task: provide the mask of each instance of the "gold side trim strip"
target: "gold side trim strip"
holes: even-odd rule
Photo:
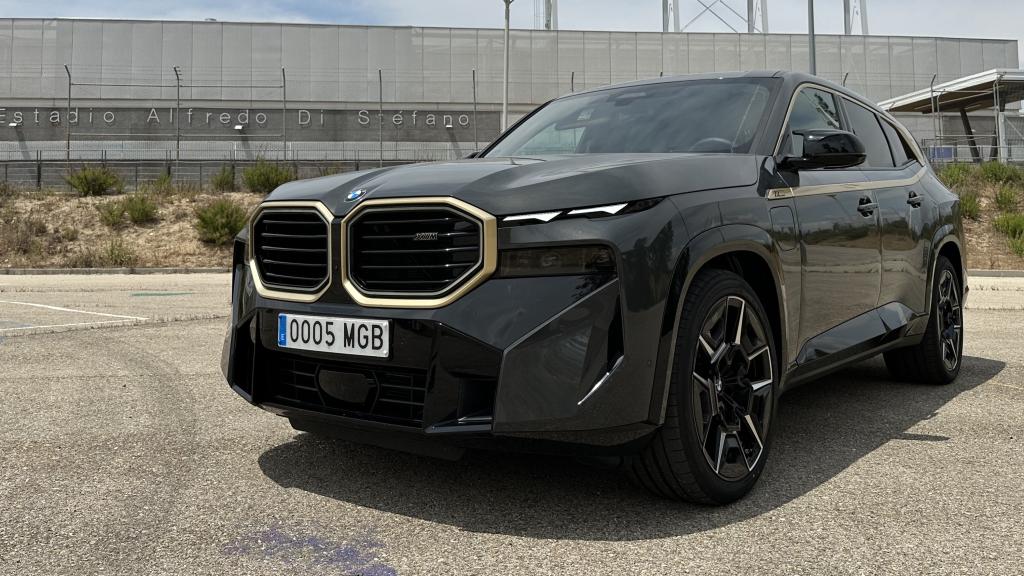
[[[450,197],[411,197],[374,199],[363,201],[344,217],[341,224],[342,241],[340,274],[343,287],[351,298],[358,304],[365,307],[431,309],[443,307],[453,302],[479,285],[492,275],[497,267],[497,221],[494,216],[466,202]],[[409,206],[410,205],[424,206],[435,205],[446,205],[462,211],[479,220],[482,227],[482,265],[478,272],[465,280],[457,289],[444,296],[433,298],[421,298],[370,296],[361,292],[349,276],[348,263],[347,235],[348,225],[356,216],[369,207]]]
[[[915,185],[927,172],[927,168],[921,168],[915,175],[907,178],[879,181],[872,181],[815,185],[769,189],[766,195],[767,199],[772,200],[804,196],[839,193],[850,191],[857,191]]]
[[[317,301],[330,287],[332,283],[332,266],[333,242],[332,223],[335,215],[320,201],[268,201],[259,205],[250,218],[248,225],[249,231],[249,238],[246,257],[250,269],[250,273],[258,294],[265,298],[292,302],[309,303]],[[257,218],[265,211],[279,209],[297,209],[305,209],[314,208],[324,220],[327,226],[327,251],[328,273],[327,278],[320,290],[314,293],[292,292],[272,289],[263,283],[253,255],[253,226]]]

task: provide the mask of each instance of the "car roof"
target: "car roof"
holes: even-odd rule
[[[798,71],[774,70],[757,70],[737,72],[720,72],[664,76],[596,87],[563,95],[558,99],[576,95],[600,92],[605,90],[665,83],[700,80],[728,79],[735,78],[779,78],[784,80],[790,87],[794,88],[804,83],[811,83],[824,86],[872,108],[877,110],[876,103],[866,100],[863,96],[851,91],[843,86],[821,77]]]

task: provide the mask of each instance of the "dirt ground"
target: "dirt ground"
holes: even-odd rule
[[[68,193],[44,192],[13,192],[0,201],[0,227],[13,225],[18,222],[39,221],[34,233],[35,240],[20,238],[30,245],[10,246],[13,241],[0,234],[0,268],[26,267],[43,268],[105,266],[164,267],[221,267],[230,265],[230,246],[214,246],[200,241],[195,226],[195,209],[216,198],[230,198],[251,211],[263,197],[248,192],[179,194],[160,198],[157,222],[137,226],[128,222],[114,229],[102,224],[97,205],[117,199],[121,196],[75,197]],[[981,212],[978,220],[966,220],[968,267],[972,269],[1024,269],[1024,260],[1010,251],[1006,237],[995,230],[992,223],[997,214],[993,199],[994,189],[979,189]]]
[[[243,192],[179,194],[159,197],[156,222],[138,225],[127,222],[112,228],[102,223],[96,206],[124,197],[116,195],[81,198],[62,193],[23,192],[10,195],[0,204],[0,227],[9,227],[8,231],[0,231],[0,267],[122,267],[126,265],[137,267],[180,267],[193,268],[230,266],[231,246],[217,246],[200,241],[196,228],[195,209],[216,198],[229,198],[250,210],[262,200],[261,195]],[[31,239],[26,232],[12,237],[15,228],[31,221]]]

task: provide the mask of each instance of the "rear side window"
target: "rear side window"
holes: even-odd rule
[[[890,151],[888,141],[875,113],[851,101],[846,100],[846,109],[852,130],[863,142],[867,152],[867,159],[863,166],[874,168],[889,168],[894,167],[893,157]]]
[[[917,159],[910,145],[898,130],[887,121],[882,119],[882,126],[889,143],[896,166],[902,166]]]
[[[802,155],[803,148],[802,144],[803,138],[797,132],[815,129],[841,129],[841,124],[837,104],[833,95],[829,92],[812,88],[803,88],[798,92],[790,115],[786,138],[788,142],[784,143],[794,155],[798,156]]]

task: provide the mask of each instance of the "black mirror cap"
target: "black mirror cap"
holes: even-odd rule
[[[847,168],[860,165],[867,159],[866,150],[862,141],[854,134],[847,131],[828,129],[816,129],[794,132],[803,137],[803,155],[799,157],[789,156],[782,159],[781,163],[783,167],[794,169],[834,168]]]
[[[482,151],[481,150],[477,150],[470,153],[463,158],[466,159],[471,159],[476,158],[480,155]]]

